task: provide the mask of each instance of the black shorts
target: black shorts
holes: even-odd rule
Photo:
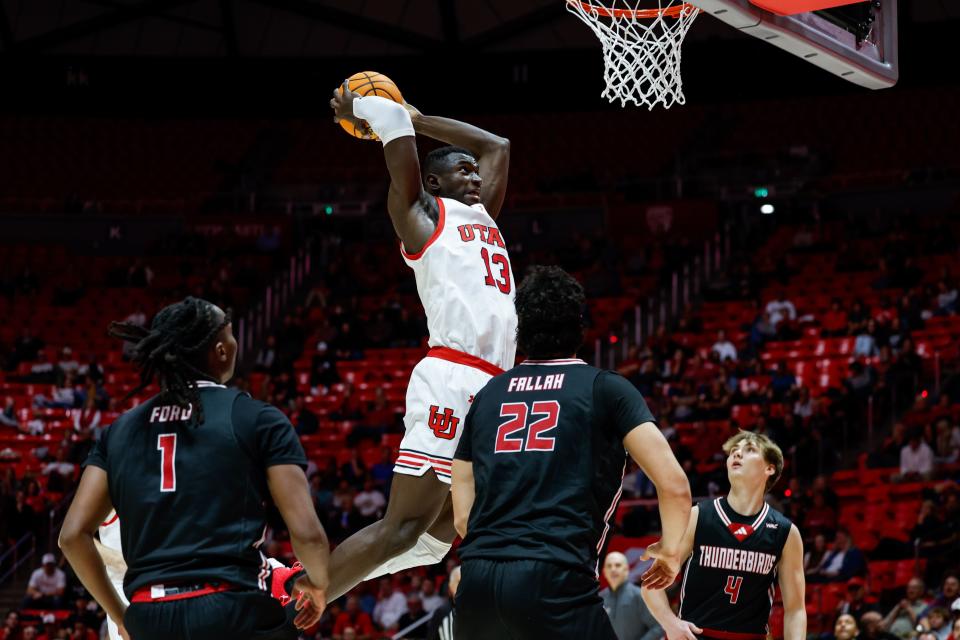
[[[224,639],[295,640],[299,634],[289,621],[284,608],[268,594],[256,591],[227,591],[197,597],[165,602],[133,603],[127,608],[123,623],[134,640],[220,640]]]
[[[463,562],[461,581],[456,594],[455,640],[487,640],[491,639],[518,640],[536,639],[563,640],[616,640],[616,636],[598,593],[598,581],[590,574],[551,563],[531,560],[501,561],[470,559]]]

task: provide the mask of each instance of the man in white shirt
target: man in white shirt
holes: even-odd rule
[[[63,604],[63,596],[66,586],[66,578],[64,572],[57,567],[55,555],[48,553],[42,557],[42,568],[38,568],[31,574],[23,604],[23,609],[53,609],[60,608]]]
[[[353,504],[364,519],[376,519],[382,516],[384,507],[386,506],[386,500],[383,494],[374,486],[373,482],[368,480],[364,486],[364,490],[356,495]]]
[[[728,360],[737,361],[737,351],[735,345],[727,338],[725,330],[722,329],[718,331],[717,340],[712,347],[712,351],[718,354],[720,360],[723,361]]]
[[[900,473],[892,479],[896,481],[906,481],[919,479],[928,480],[932,475],[934,468],[934,455],[932,449],[923,441],[919,432],[914,432],[909,441],[901,450],[900,457]]]
[[[765,310],[770,316],[770,320],[775,328],[779,325],[781,321],[786,320],[792,321],[796,319],[796,309],[793,303],[788,299],[785,291],[781,291],[777,298],[767,303]]]
[[[378,600],[373,612],[373,621],[385,629],[387,629],[395,625],[398,621],[407,611],[407,604],[405,596],[400,592],[393,589],[391,578],[382,578],[380,581],[380,588],[378,596]]]
[[[436,592],[436,585],[432,579],[426,578],[422,583],[420,592],[420,596],[423,608],[427,613],[432,613],[445,603],[445,598]]]

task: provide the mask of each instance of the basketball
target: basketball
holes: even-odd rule
[[[347,79],[349,89],[361,96],[380,96],[402,104],[404,100],[398,87],[390,78],[378,72],[372,71],[362,71],[354,74]],[[380,139],[367,128],[366,132],[355,127],[353,122],[342,118],[339,123],[348,134],[357,138],[364,139],[364,133],[371,135],[373,140]],[[342,93],[342,87],[338,89]]]

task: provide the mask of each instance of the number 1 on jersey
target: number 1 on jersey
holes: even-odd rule
[[[738,600],[743,580],[743,576],[728,576],[724,592],[729,595],[731,604],[736,604]]]
[[[159,434],[157,448],[161,453],[161,492],[172,492],[176,491],[175,458],[176,448],[177,434]]]

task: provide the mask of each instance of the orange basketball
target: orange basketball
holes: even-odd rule
[[[348,78],[348,88],[361,96],[380,96],[402,104],[404,100],[398,87],[391,79],[380,73],[373,71],[366,71],[356,73]],[[364,132],[356,128],[353,123],[343,118],[339,123],[348,134],[362,139]],[[380,139],[374,134],[368,130],[375,140]],[[337,90],[342,93],[342,86]]]

